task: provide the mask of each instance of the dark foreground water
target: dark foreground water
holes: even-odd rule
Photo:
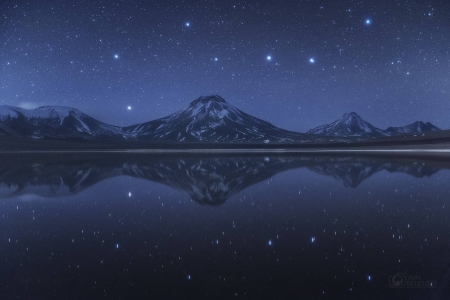
[[[0,155],[0,299],[233,299],[450,299],[450,224],[449,219],[450,159],[435,157],[427,159],[411,158],[396,159],[367,157],[269,156],[212,157],[198,156],[63,155],[48,154],[36,156]]]

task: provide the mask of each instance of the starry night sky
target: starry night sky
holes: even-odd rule
[[[450,1],[394,0],[358,1],[204,1],[6,1],[0,2],[0,103],[28,108],[44,105],[62,105],[75,107],[102,121],[116,125],[129,125],[165,116],[188,106],[190,101],[202,95],[218,94],[239,109],[286,129],[301,131],[338,119],[343,113],[354,111],[377,127],[402,126],[417,120],[429,121],[442,128],[450,128],[448,114],[450,107]]]

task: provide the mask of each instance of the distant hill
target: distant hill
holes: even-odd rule
[[[401,127],[390,127],[383,131],[384,135],[389,136],[404,134],[412,134],[427,133],[436,131],[440,131],[441,129],[435,126],[429,122],[425,123],[421,121],[417,121],[413,123],[412,124]]]
[[[10,106],[0,106],[0,130],[2,134],[34,138],[42,138],[46,137],[57,138],[113,138],[122,137],[122,131],[120,127],[106,124],[95,119],[74,108],[59,106],[44,106],[31,110],[27,110]]]
[[[377,128],[371,124],[362,119],[357,113],[351,112],[343,115],[342,118],[337,120],[332,123],[319,126],[308,131],[309,134],[328,136],[349,137],[357,136],[358,137],[372,137],[383,136],[382,130]]]
[[[322,125],[312,129],[306,133],[318,136],[339,137],[373,137],[392,136],[409,134],[410,135],[426,133],[442,130],[428,122],[426,123],[419,121],[413,123],[402,127],[390,127],[385,130],[376,127],[364,120],[357,114],[354,112],[344,114],[341,119],[339,119],[329,124]]]

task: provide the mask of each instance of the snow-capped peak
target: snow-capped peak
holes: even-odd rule
[[[103,123],[89,116],[74,108],[62,106],[42,106],[38,108],[29,110],[21,108],[8,106],[0,106],[0,125],[4,131],[12,134],[32,137],[37,138],[43,137],[72,138],[100,136],[110,137],[122,135],[121,128]]]
[[[33,117],[48,118],[58,118],[61,120],[60,121],[61,126],[65,118],[69,116],[72,112],[77,111],[74,109],[69,107],[59,106],[41,106],[33,110]]]
[[[210,105],[216,103],[227,104],[227,102],[221,97],[217,95],[213,95],[209,96],[202,96],[198,98],[193,100],[190,102],[190,106],[205,105],[205,104]]]
[[[351,113],[344,113],[342,117],[342,119],[347,119],[345,120],[352,119],[359,119],[363,120],[362,119],[358,114],[354,112],[349,112]]]
[[[124,132],[128,134],[133,138],[142,138],[155,140],[191,142],[196,141],[219,142],[234,142],[271,140],[278,141],[290,141],[304,139],[304,134],[292,132],[278,128],[267,122],[241,111],[237,108],[227,102],[220,96],[214,95],[212,96],[203,96],[193,100],[187,108],[164,118],[123,128]]]
[[[42,106],[38,108],[28,110],[26,109],[4,105],[5,106],[0,106],[0,116],[5,116],[16,117],[20,114],[27,118],[38,118],[45,119],[49,118],[53,119],[55,118],[59,118],[61,122],[73,112],[82,113],[75,109],[70,107],[58,106]]]
[[[390,127],[383,131],[385,135],[389,136],[393,135],[404,134],[409,134],[426,133],[435,131],[439,131],[440,129],[429,122],[425,123],[421,121],[417,121],[413,123],[405,126],[399,127]]]
[[[330,124],[327,124],[314,128],[306,133],[315,134],[330,136],[338,136],[342,137],[353,136],[379,136],[381,130],[375,127],[369,123],[363,120],[359,115],[353,112],[343,114],[342,118],[337,120]]]
[[[228,115],[231,111],[236,114],[239,114],[237,110],[233,109],[222,97],[216,95],[212,96],[203,96],[196,99],[192,101],[187,109],[190,113],[190,116],[197,117],[202,117],[207,116],[212,117],[216,119],[221,119]]]

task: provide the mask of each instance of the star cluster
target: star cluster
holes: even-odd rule
[[[450,128],[450,122],[446,116],[449,108],[450,30],[450,3],[443,1],[289,1],[276,2],[264,1],[150,1],[106,1],[94,0],[86,3],[70,1],[2,1],[0,8],[1,13],[0,52],[0,103],[28,108],[43,105],[63,105],[75,107],[102,121],[119,125],[128,125],[165,116],[187,106],[190,101],[201,95],[218,94],[240,109],[286,129],[303,131],[338,118],[345,112],[355,111],[377,127],[401,126],[417,120],[430,121],[441,128]]]

